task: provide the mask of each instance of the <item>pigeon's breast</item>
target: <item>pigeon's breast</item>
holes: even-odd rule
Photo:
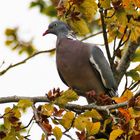
[[[99,89],[96,85],[95,82],[100,82],[100,78],[99,80],[96,74],[98,74],[99,73],[94,73],[91,67],[89,60],[89,52],[88,48],[85,48],[88,46],[84,46],[84,43],[79,42],[81,41],[66,40],[68,41],[63,40],[63,41],[58,43],[57,47],[56,56],[56,60],[57,68],[63,78],[70,87],[78,89],[84,91],[94,90]],[[104,89],[101,82],[100,84],[101,86],[100,90],[101,89],[104,90]]]

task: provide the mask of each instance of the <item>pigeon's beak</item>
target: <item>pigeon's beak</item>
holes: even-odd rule
[[[47,30],[43,33],[43,36],[47,35],[49,33],[49,29]]]

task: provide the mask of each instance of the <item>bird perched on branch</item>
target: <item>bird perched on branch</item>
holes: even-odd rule
[[[111,97],[117,96],[116,89],[117,91],[117,86],[111,69],[103,53],[100,48],[93,44],[84,43],[76,39],[74,34],[69,26],[65,23],[61,21],[55,21],[49,24],[48,29],[44,32],[43,36],[47,35],[48,34],[53,34],[57,36],[56,51],[56,59],[57,69],[61,79],[68,87],[70,87],[81,95],[84,96],[86,92],[94,91],[98,95],[103,93],[108,95]]]

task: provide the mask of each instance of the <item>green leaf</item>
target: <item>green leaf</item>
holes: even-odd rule
[[[74,113],[72,112],[65,112],[67,113],[63,115],[65,116],[63,116],[61,121],[60,122],[65,129],[69,129],[71,127],[73,119],[74,119]]]
[[[76,94],[77,93],[72,90],[68,90],[64,92],[63,93],[63,94],[54,101],[55,103],[61,106],[63,106],[67,104],[69,102],[74,101],[78,99],[78,95]]]
[[[140,64],[133,69],[127,72],[127,76],[133,77],[131,78],[136,81],[140,80]]]
[[[140,46],[136,51],[133,58],[132,62],[140,62]]]
[[[56,140],[60,140],[62,136],[62,132],[60,128],[56,126],[53,130],[52,130],[54,135],[56,138]]]

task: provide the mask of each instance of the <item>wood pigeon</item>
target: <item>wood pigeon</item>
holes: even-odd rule
[[[43,33],[43,36],[50,33],[55,35],[57,36],[56,51],[56,59],[57,69],[60,76],[60,77],[65,84],[70,87],[81,95],[83,96],[88,92],[93,90],[98,95],[104,93],[110,96],[111,97],[117,96],[117,86],[111,69],[103,53],[100,48],[93,44],[90,44],[82,42],[76,39],[74,34],[69,26],[65,23],[61,21],[55,21],[49,24],[48,29]]]

